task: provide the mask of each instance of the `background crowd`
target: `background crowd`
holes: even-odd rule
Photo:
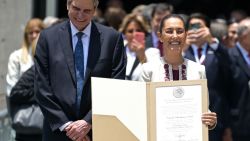
[[[159,38],[160,22],[164,17],[174,13],[179,15],[184,19],[187,35],[184,48],[181,56],[205,66],[209,95],[209,109],[217,114],[217,124],[214,130],[209,130],[209,141],[248,141],[250,138],[250,61],[250,17],[242,11],[233,11],[229,18],[221,18],[211,19],[204,14],[199,12],[190,14],[180,13],[175,13],[173,5],[165,3],[154,3],[146,5],[139,5],[133,9],[130,13],[126,12],[119,3],[113,3],[108,6],[103,14],[98,8],[92,21],[114,28],[123,35],[125,51],[127,56],[126,75],[127,80],[139,81],[144,63],[155,61],[159,56],[163,56],[163,45]],[[13,105],[24,104],[31,105],[35,103],[33,86],[34,78],[33,56],[39,34],[44,28],[49,28],[66,20],[53,17],[46,17],[44,20],[35,18],[28,21],[25,28],[23,42],[19,49],[10,54],[8,65],[8,72],[6,77],[7,85],[7,97],[10,109]],[[36,140],[41,140],[41,133],[29,134],[21,133],[16,130],[16,140],[27,140],[37,138]],[[138,32],[142,33],[138,35]]]

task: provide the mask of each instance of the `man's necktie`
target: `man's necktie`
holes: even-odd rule
[[[159,49],[161,57],[162,55],[163,57],[163,44],[162,41],[161,43],[159,39],[157,48]]]
[[[198,55],[199,59],[201,58],[202,54],[202,48],[198,48],[197,51],[198,51]]]
[[[78,39],[75,49],[74,56],[75,64],[76,76],[77,84],[77,88],[76,105],[77,112],[79,115],[80,107],[81,97],[83,89],[84,72],[84,64],[83,47],[82,40],[81,40],[83,33],[81,32],[79,32],[75,35],[77,35]]]

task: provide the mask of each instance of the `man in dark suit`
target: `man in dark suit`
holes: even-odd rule
[[[159,30],[160,23],[163,17],[164,17],[171,14],[173,11],[173,6],[169,4],[163,3],[157,3],[153,8],[151,16],[151,26],[152,32],[148,34],[145,40],[146,42],[145,41],[146,48],[150,47],[154,47],[159,49],[162,57],[163,54],[162,51],[162,44],[159,40],[157,33]]]
[[[195,13],[190,15],[190,17],[187,22],[189,29],[187,35],[187,43],[189,46],[185,52],[185,57],[196,62],[204,65],[206,69],[206,75],[208,83],[209,99],[209,109],[217,114],[218,119],[217,121],[217,125],[215,129],[209,131],[209,140],[214,141],[221,141],[224,135],[224,133],[228,127],[228,95],[230,95],[230,65],[229,67],[230,61],[229,56],[225,48],[222,46],[212,37],[208,27],[209,27],[209,21],[206,16],[200,13]]]
[[[233,63],[232,62],[233,78],[232,84],[233,90],[233,94],[230,100],[230,105],[231,123],[233,140],[236,141],[249,141],[250,137],[250,102],[250,17],[243,20],[239,23],[238,32],[238,42],[236,43],[236,47],[230,49],[229,52],[231,58]]]
[[[91,140],[91,122],[92,118],[91,107],[91,76],[120,79],[125,79],[126,57],[124,51],[123,40],[121,34],[112,29],[91,21],[91,20],[98,5],[98,0],[67,0],[67,5],[69,20],[53,26],[43,31],[40,35],[36,49],[35,60],[35,91],[37,99],[45,118],[44,123],[43,141],[70,141],[68,140],[84,141]]]

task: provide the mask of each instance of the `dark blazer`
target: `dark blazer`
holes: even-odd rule
[[[12,89],[9,98],[11,103],[13,103],[17,105],[24,104],[33,104],[37,103],[35,99],[34,88],[34,79],[35,67],[33,66],[25,72],[21,77],[16,84]]]
[[[209,46],[208,47],[207,54],[205,59],[204,64],[206,71],[206,75],[208,83],[209,99],[209,109],[212,111],[217,113],[217,125],[215,129],[210,131],[210,140],[219,141],[223,139],[221,139],[223,132],[224,128],[228,127],[228,101],[230,93],[230,79],[231,81],[230,74],[231,76],[230,69],[230,65],[229,67],[230,61],[229,56],[227,51],[226,48],[221,45],[219,45],[217,49],[218,50],[215,50]],[[193,47],[189,47],[187,51],[185,53],[185,58],[195,61],[194,52],[192,48]]]
[[[35,68],[33,65],[32,67],[22,74],[22,75],[18,81],[12,89],[9,98],[8,96],[10,110],[9,112],[12,122],[18,110],[24,106],[32,106],[37,105],[37,103],[35,99],[34,88],[34,82]],[[42,133],[40,129],[38,133],[36,130],[36,133],[32,133],[29,131],[34,129],[30,129],[27,131],[27,128],[23,127],[22,129],[17,130],[16,131],[14,126],[12,123],[12,126],[16,133],[16,138],[17,140],[34,141],[41,141],[42,139]],[[25,131],[29,132],[28,134],[26,133],[20,133],[20,131]],[[40,124],[42,124],[42,120],[41,123],[39,120]],[[43,118],[42,116],[41,120]]]
[[[75,102],[76,98],[76,78],[72,45],[70,24],[69,20],[47,29],[41,32],[36,49],[35,60],[35,90],[38,103],[39,103],[45,118],[44,127],[44,136],[43,140],[48,141],[56,140],[60,141],[69,140],[64,132],[59,131],[59,127],[68,122],[83,119],[91,124],[92,117],[91,108],[91,81],[90,76],[99,77],[121,79],[125,79],[126,61],[126,56],[124,50],[123,40],[121,34],[108,27],[92,22],[90,42],[88,55],[88,59],[83,87],[83,92],[81,100],[80,113],[78,117],[77,115]]]
[[[149,34],[148,33],[145,39],[145,46],[146,48],[150,47],[154,47],[153,43],[153,39],[151,31]]]
[[[233,136],[249,137],[245,139],[249,139],[250,137],[250,108],[250,70],[240,51],[237,47],[235,47],[229,50],[229,52],[230,56],[232,60],[233,80],[232,82],[233,90],[233,94],[230,100],[231,116],[231,124],[233,132]]]

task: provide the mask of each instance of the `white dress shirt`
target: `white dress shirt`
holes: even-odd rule
[[[194,52],[195,61],[200,64],[202,64],[204,61],[206,57],[206,53],[208,45],[207,43],[203,44],[201,48],[202,48],[201,56],[199,59],[198,50],[199,47],[193,44],[191,46]]]
[[[92,23],[90,21],[90,25],[89,23],[86,28],[82,31],[79,31],[72,23],[71,21],[70,23],[71,30],[72,42],[73,52],[75,51],[76,43],[77,45],[78,38],[76,34],[79,32],[83,32],[84,33],[82,37],[83,48],[84,64],[84,73],[85,75],[85,71],[86,69],[88,56],[89,46],[91,31],[91,27]]]

